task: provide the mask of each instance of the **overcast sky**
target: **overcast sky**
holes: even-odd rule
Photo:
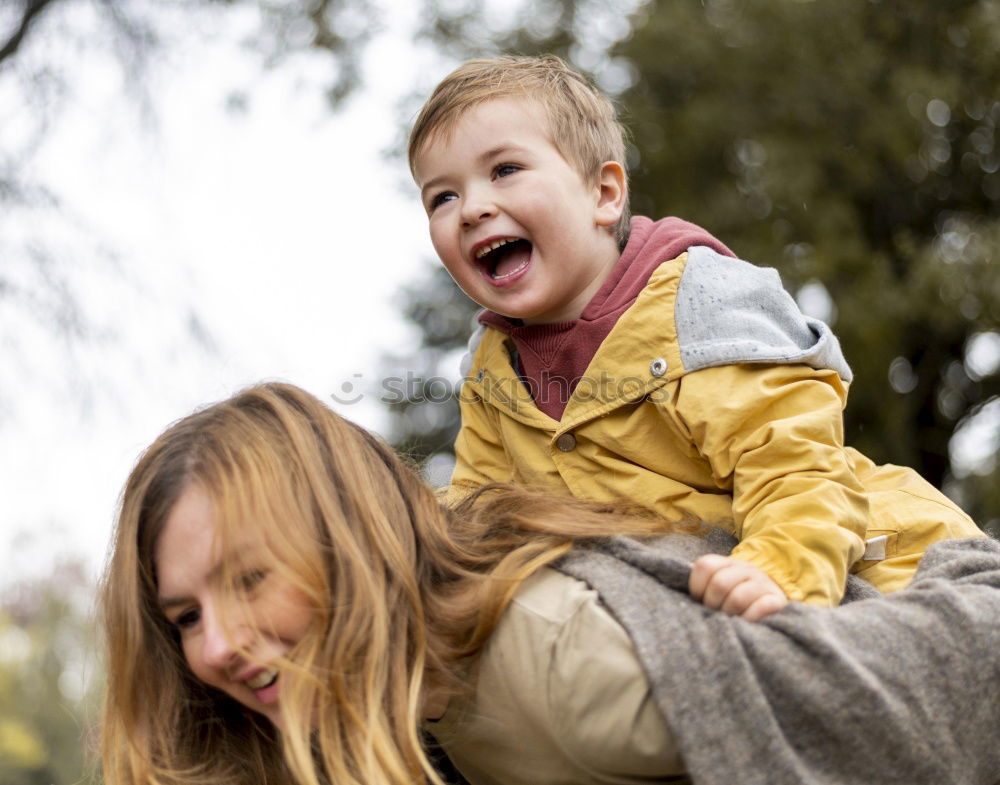
[[[242,50],[238,40],[257,23],[252,12],[216,13],[184,21],[189,30],[213,29],[213,36],[189,35],[155,59],[148,77],[154,120],[144,121],[112,60],[93,52],[74,66],[72,97],[35,159],[30,173],[58,195],[64,209],[26,211],[1,226],[5,271],[21,269],[30,285],[31,265],[11,253],[22,239],[42,238],[81,304],[89,337],[67,342],[37,305],[0,308],[0,434],[0,497],[3,501],[0,570],[6,579],[42,573],[64,555],[81,554],[96,576],[107,545],[117,495],[138,453],[173,419],[262,378],[296,382],[325,399],[344,384],[375,379],[382,353],[416,340],[397,315],[392,299],[403,285],[423,275],[433,256],[416,190],[402,189],[404,166],[383,160],[398,128],[397,102],[421,67],[436,78],[449,67],[430,54],[412,51],[405,3],[395,3],[388,30],[374,41],[365,58],[365,86],[340,113],[331,113],[322,96],[329,63],[320,55],[302,55],[273,71],[263,71],[259,54]],[[339,411],[372,429],[385,428],[383,410],[371,399]],[[24,114],[18,94],[0,85],[0,118]],[[46,25],[32,44],[56,52],[57,25]],[[243,112],[227,111],[227,98],[234,89],[246,91],[248,101]],[[0,125],[0,146],[15,144],[14,127]],[[87,11],[77,11],[60,24],[88,25]]]

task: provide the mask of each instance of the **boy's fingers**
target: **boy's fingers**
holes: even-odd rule
[[[750,574],[743,576],[743,580],[731,587],[719,606],[722,611],[730,615],[741,616],[756,602],[767,594],[767,587],[758,579]]]
[[[784,608],[788,603],[787,597],[773,593],[769,593],[761,596],[752,603],[740,614],[742,618],[753,622],[758,621]]]
[[[778,585],[763,572],[747,562],[714,554],[699,557],[693,564],[689,584],[689,590],[693,598],[700,601],[707,607],[721,610],[730,615],[738,615],[747,620],[756,621],[779,610],[787,604],[787,599]]]
[[[708,554],[698,558],[693,562],[689,582],[689,592],[695,600],[704,601],[705,592],[717,572],[731,563],[732,559],[716,554]]]
[[[748,580],[753,576],[754,567],[744,562],[726,557],[715,556],[702,567],[705,577],[704,586],[701,590],[700,598],[702,603],[708,607],[718,609],[722,608],[727,599],[736,587]]]
[[[730,614],[738,614],[739,610],[727,611],[726,604],[737,607],[738,599],[742,594],[743,587],[751,578],[750,574],[739,564],[732,564],[724,566],[714,573],[706,588],[702,603],[711,608],[721,609]]]

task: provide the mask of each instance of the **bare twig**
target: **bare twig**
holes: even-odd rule
[[[35,19],[55,0],[27,0],[18,28],[0,49],[0,64],[15,54],[21,45]]]

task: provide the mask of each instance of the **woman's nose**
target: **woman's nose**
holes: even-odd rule
[[[226,668],[237,662],[240,656],[240,650],[245,648],[249,641],[248,630],[245,624],[233,625],[227,625],[214,609],[203,609],[202,628],[203,634],[202,658],[205,665],[212,668]]]

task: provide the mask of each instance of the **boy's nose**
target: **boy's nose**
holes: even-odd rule
[[[463,225],[469,227],[477,225],[484,220],[486,220],[496,215],[496,206],[489,200],[480,198],[476,199],[468,199],[463,207],[462,215]]]

